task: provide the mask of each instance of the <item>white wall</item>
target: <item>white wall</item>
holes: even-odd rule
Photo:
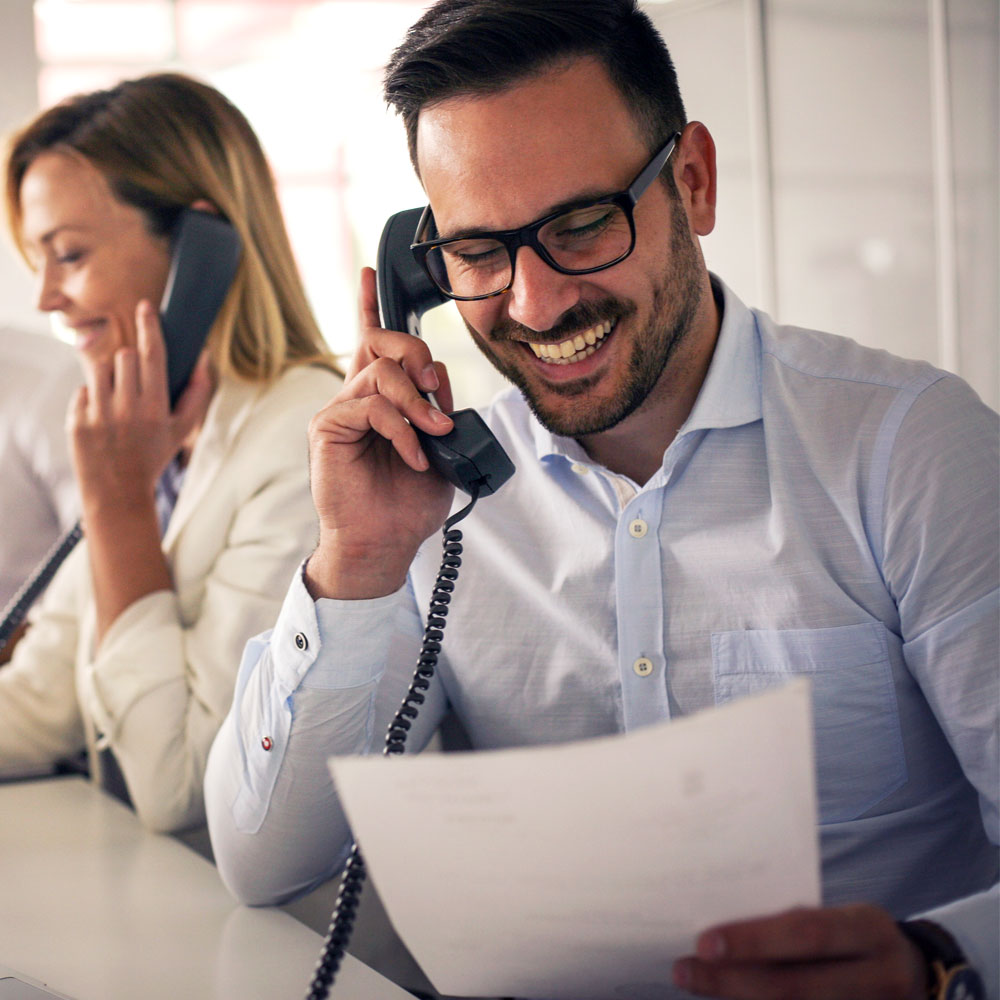
[[[30,118],[38,109],[37,83],[38,67],[35,51],[32,6],[31,0],[3,0],[0,16],[0,65],[3,69],[0,91],[0,135],[4,135]],[[11,325],[30,330],[48,330],[48,323],[34,308],[34,287],[32,278],[6,235],[6,224],[0,225],[0,326]]]
[[[903,356],[922,358],[964,376],[993,408],[1000,405],[998,311],[998,6],[993,0],[676,0],[645,4],[672,50],[689,116],[706,122],[719,147],[719,222],[716,232],[702,243],[709,264],[749,303],[765,307],[779,321],[830,330]]]

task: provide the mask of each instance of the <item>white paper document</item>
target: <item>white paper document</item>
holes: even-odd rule
[[[799,679],[778,690],[627,734],[543,748],[407,756],[330,759],[331,770],[355,836],[394,926],[437,990],[447,995],[587,1000],[644,1000],[669,996],[673,961],[692,950],[697,933],[714,923],[820,903],[820,879],[809,682]]]

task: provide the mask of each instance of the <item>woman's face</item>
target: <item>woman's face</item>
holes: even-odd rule
[[[85,159],[69,153],[49,151],[38,156],[25,173],[20,190],[23,242],[30,260],[38,275],[38,309],[56,313],[75,334],[75,344],[84,362],[110,361],[119,347],[136,345],[135,317],[137,304],[145,298],[158,308],[165,287],[170,261],[169,240],[150,234],[142,211],[116,198],[103,174]]]

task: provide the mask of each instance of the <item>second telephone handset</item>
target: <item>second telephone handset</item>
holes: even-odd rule
[[[420,320],[426,310],[448,301],[416,261],[410,249],[422,211],[418,208],[403,211],[390,217],[383,230],[377,257],[377,285],[380,314],[384,328],[420,336]],[[514,465],[478,413],[470,408],[450,413],[454,429],[444,436],[433,436],[415,428],[420,443],[432,467],[445,478],[470,495],[487,496],[499,489],[514,472]]]
[[[172,255],[170,268],[161,306],[161,323],[167,358],[167,373],[170,404],[174,406],[186,386],[212,326],[235,278],[241,256],[241,241],[234,227],[220,216],[191,208],[182,211],[171,237]]]

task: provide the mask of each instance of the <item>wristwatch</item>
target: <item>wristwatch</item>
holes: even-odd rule
[[[913,920],[899,922],[900,930],[914,943],[924,956],[931,976],[931,981],[927,994],[928,1000],[986,1000],[985,988],[979,973],[972,967],[956,942],[942,927],[928,920]]]

